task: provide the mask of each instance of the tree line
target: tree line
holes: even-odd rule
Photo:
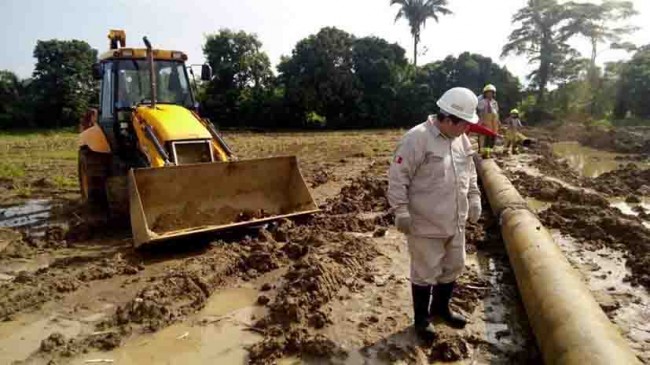
[[[290,55],[283,56],[274,73],[260,39],[254,34],[224,29],[206,37],[202,51],[214,74],[213,80],[198,84],[199,111],[223,127],[294,128],[326,128],[330,129],[408,127],[425,119],[428,114],[436,111],[435,101],[447,88],[464,85],[478,94],[486,83],[496,84],[502,113],[518,106],[532,122],[574,117],[583,119],[622,118],[627,117],[650,118],[650,108],[646,101],[650,95],[650,45],[639,47],[623,41],[634,29],[624,22],[636,13],[630,1],[605,1],[601,4],[532,0],[512,16],[513,30],[502,50],[502,57],[512,54],[526,56],[534,70],[528,77],[529,83],[525,88],[507,68],[482,55],[467,52],[423,65],[416,65],[418,44],[422,42],[421,31],[428,19],[435,20],[452,12],[446,0],[390,0],[390,5],[399,5],[396,20],[407,19],[414,42],[413,64],[407,61],[405,48],[377,37],[358,37],[335,27],[326,27],[296,43]],[[31,78],[22,81],[10,71],[0,71],[0,128],[58,127],[76,125],[89,106],[97,105],[98,86],[91,76],[91,66],[97,59],[97,52],[85,42],[77,40],[37,41],[34,51],[36,66]],[[630,61],[607,63],[601,70],[596,61],[604,46],[635,52]],[[592,53],[584,58],[568,42],[577,36],[590,41]]]

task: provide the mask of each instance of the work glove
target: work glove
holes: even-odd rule
[[[407,235],[410,233],[411,225],[411,218],[406,207],[400,208],[395,212],[395,225],[399,232]]]
[[[480,195],[475,194],[470,196],[469,203],[468,220],[472,223],[477,223],[481,215],[482,211]]]

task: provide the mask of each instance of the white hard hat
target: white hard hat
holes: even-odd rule
[[[488,91],[496,92],[497,91],[495,86],[491,84],[487,84],[484,88],[483,91],[484,93]]]
[[[478,99],[471,90],[461,87],[456,87],[446,91],[437,102],[437,106],[444,112],[455,116],[472,124],[477,124],[479,120],[476,110],[478,103]]]

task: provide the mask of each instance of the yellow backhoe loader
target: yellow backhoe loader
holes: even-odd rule
[[[93,76],[101,81],[99,110],[94,121],[82,124],[79,140],[79,179],[82,198],[85,203],[119,215],[129,215],[135,246],[158,241],[249,225],[258,225],[281,218],[312,214],[318,210],[302,176],[295,156],[245,160],[238,160],[210,121],[200,117],[185,63],[187,56],[179,51],[152,49],[150,42],[144,37],[145,48],[127,48],[125,31],[111,30],[109,34],[110,48],[93,67]],[[201,80],[211,80],[211,71],[208,65],[202,65]]]

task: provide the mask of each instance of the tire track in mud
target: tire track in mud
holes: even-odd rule
[[[65,295],[76,291],[85,285],[90,285],[92,281],[105,280],[120,275],[135,275],[144,268],[140,265],[125,260],[121,254],[117,253],[112,258],[103,258],[83,256],[66,257],[54,260],[49,266],[32,272],[20,271],[13,280],[0,286],[0,318],[6,321],[11,319],[14,314],[28,310],[32,310],[49,301],[60,299]]]
[[[249,348],[249,359],[252,364],[272,364],[279,358],[296,355],[303,357],[345,357],[347,352],[334,341],[316,331],[332,323],[327,306],[344,287],[352,291],[358,291],[363,285],[363,278],[370,267],[371,261],[378,256],[379,252],[371,239],[354,235],[348,232],[373,232],[376,225],[386,226],[393,217],[387,217],[388,204],[385,195],[388,181],[370,174],[377,167],[372,163],[367,171],[349,185],[342,188],[339,196],[327,200],[324,205],[323,213],[316,215],[308,225],[289,230],[287,238],[295,248],[290,251],[300,253],[292,256],[297,260],[283,276],[281,285],[275,298],[269,305],[269,314],[254,325],[264,336],[263,340]],[[375,217],[359,217],[360,212],[377,213]]]

